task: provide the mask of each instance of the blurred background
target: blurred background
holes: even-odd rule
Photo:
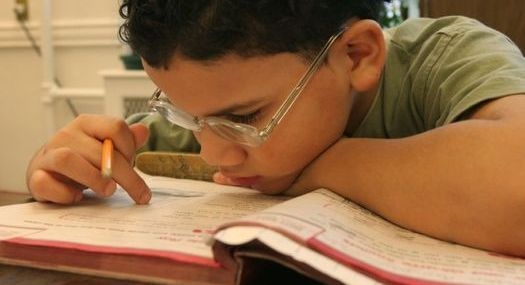
[[[144,110],[146,98],[153,91],[154,87],[135,60],[130,50],[116,38],[120,21],[118,14],[119,1],[101,0],[82,1],[78,0],[1,0],[0,5],[0,109],[0,134],[0,190],[19,192],[25,192],[25,169],[31,157],[54,132],[82,113],[93,113],[124,117],[134,112]],[[525,2],[520,0],[393,0],[386,4],[380,21],[384,27],[395,26],[408,17],[435,17],[458,14],[477,18],[486,24],[507,34],[525,51]]]
[[[0,105],[2,109],[0,113],[0,131],[2,138],[0,142],[0,190],[25,192],[26,188],[25,183],[25,169],[31,157],[55,131],[82,113],[111,114],[124,117],[124,101],[133,108],[133,104],[143,106],[145,101],[143,97],[152,92],[153,87],[141,70],[126,70],[120,57],[128,55],[129,51],[117,38],[118,28],[121,22],[118,12],[119,1],[99,0],[82,1],[78,0],[40,0],[36,1],[2,0],[0,4]],[[138,102],[134,98],[141,98]],[[110,106],[107,110],[105,104]]]

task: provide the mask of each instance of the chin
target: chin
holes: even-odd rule
[[[283,194],[291,185],[294,180],[292,179],[282,179],[284,180],[274,181],[269,181],[265,182],[261,181],[251,186],[251,188],[260,192],[264,194],[271,195],[276,195]]]
[[[277,195],[281,194],[286,190],[280,189],[269,189],[263,188],[261,189],[256,186],[252,186],[252,190],[253,189],[267,195]]]

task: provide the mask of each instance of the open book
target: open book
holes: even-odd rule
[[[137,205],[121,190],[110,198],[100,199],[92,195],[79,205],[67,206],[39,203],[31,203],[0,207],[0,262],[148,282],[190,284],[267,284],[271,282],[294,284],[381,284],[525,284],[525,259],[499,255],[437,240],[397,227],[357,205],[329,191],[321,189],[296,198],[263,195],[251,190],[199,181],[144,176],[154,193],[150,205]]]

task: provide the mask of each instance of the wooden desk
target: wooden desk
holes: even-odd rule
[[[0,284],[49,284],[72,285],[80,284],[95,285],[120,285],[129,284],[131,285],[146,284],[148,283],[133,281],[99,277],[74,273],[70,273],[58,271],[41,269],[19,266],[8,265],[0,263]],[[31,202],[32,200],[29,194],[8,192],[0,190],[0,206],[20,203]],[[196,284],[203,285],[207,285],[218,284],[216,283],[198,282]],[[183,284],[183,283],[173,280],[173,284]]]
[[[68,273],[49,270],[45,270],[18,266],[13,266],[0,264],[0,284],[51,284],[72,285],[76,284],[99,285],[118,285],[131,284],[131,285],[146,284],[125,280],[121,280],[98,277],[85,275]]]
[[[30,195],[25,193],[21,193],[9,192],[0,190],[0,206],[15,204],[21,203],[28,202],[32,201]]]

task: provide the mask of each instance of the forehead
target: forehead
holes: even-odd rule
[[[307,64],[298,56],[287,52],[270,56],[246,58],[235,56],[229,56],[213,62],[202,62],[178,58],[174,58],[167,69],[153,68],[144,63],[144,69],[153,81],[178,107],[186,109],[196,115],[209,112],[210,107],[205,105],[214,105],[218,108],[226,108],[233,104],[241,104],[275,95],[282,95],[282,89],[289,90],[305,69]]]

